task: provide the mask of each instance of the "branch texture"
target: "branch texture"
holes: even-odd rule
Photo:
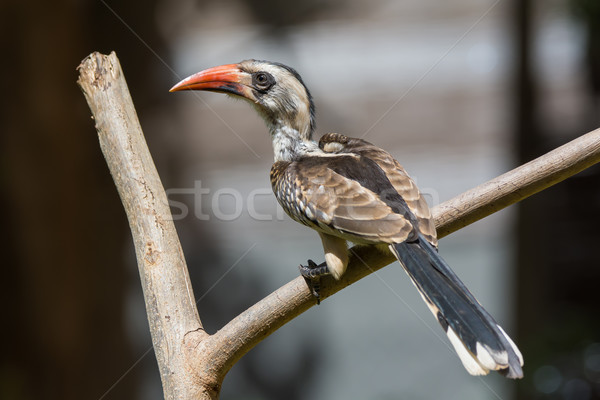
[[[155,352],[159,364],[165,397],[169,399],[217,399],[223,378],[232,366],[249,350],[284,324],[314,305],[315,301],[303,278],[299,277],[280,288],[239,315],[212,336],[204,333],[197,311],[182,250],[173,225],[165,193],[147,147],[118,61],[114,53],[108,56],[93,53],[81,63],[79,81],[95,119],[101,147],[124,205],[133,235]],[[582,136],[543,156],[437,206],[432,210],[440,238],[563,180],[600,161],[600,129]],[[325,276],[321,283],[321,294],[324,299],[395,260],[390,252],[383,252],[372,246],[353,246],[347,272],[339,282]]]
[[[78,69],[80,74],[78,83],[84,93],[95,120],[101,148],[108,165],[126,212],[133,237],[153,344],[160,369],[165,399],[186,399],[197,398],[202,387],[195,382],[194,375],[189,372],[183,345],[186,333],[194,331],[198,337],[207,336],[204,332],[198,315],[185,261],[168,206],[167,198],[144,138],[118,59],[113,51],[108,57],[95,52],[83,60]]]

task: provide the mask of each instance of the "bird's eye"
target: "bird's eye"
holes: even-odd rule
[[[265,91],[263,90],[268,90],[275,82],[275,81],[272,75],[266,72],[258,72],[253,74],[253,85],[259,89]]]
[[[257,73],[256,79],[257,83],[262,84],[266,83],[268,79],[267,78],[266,74],[262,73],[258,74]]]

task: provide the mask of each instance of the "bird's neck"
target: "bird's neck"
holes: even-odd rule
[[[318,144],[309,137],[310,135],[309,129],[299,130],[288,124],[277,123],[270,126],[270,132],[273,145],[274,155],[275,161],[293,161],[305,155],[318,149]]]

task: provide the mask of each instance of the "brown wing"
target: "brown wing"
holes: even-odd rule
[[[377,243],[398,243],[406,240],[414,229],[416,222],[406,206],[402,204],[400,196],[390,199],[383,198],[376,188],[382,186],[380,181],[385,178],[382,172],[372,171],[373,167],[365,163],[365,158],[351,155],[342,155],[334,157],[312,156],[292,162],[279,162],[274,164],[271,174],[273,188],[279,202],[287,213],[295,220],[327,233],[356,242]],[[388,182],[389,192],[395,192]],[[365,184],[366,179],[374,182]]]
[[[326,151],[330,149],[334,152],[340,154],[345,152],[349,152],[363,156],[372,159],[381,168],[392,185],[399,195],[403,198],[411,213],[415,216],[419,230],[431,244],[437,247],[437,235],[436,230],[429,207],[427,203],[414,182],[399,163],[390,154],[366,141],[360,139],[350,138],[337,133],[330,133],[323,136],[319,143],[320,148]]]
[[[414,182],[399,163],[388,153],[380,149],[376,148],[368,152],[367,156],[373,158],[382,169],[396,190],[402,197],[417,220],[420,232],[424,235],[427,240],[435,246],[437,246],[437,234],[434,222],[432,218],[430,208]]]

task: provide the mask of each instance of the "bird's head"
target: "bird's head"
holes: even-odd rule
[[[253,60],[246,60],[236,64],[229,64],[207,69],[190,76],[174,86],[170,91],[191,90],[203,90],[220,92],[243,98],[253,103],[258,111],[264,119],[272,132],[281,129],[290,129],[297,132],[300,139],[311,139],[315,124],[314,119],[314,106],[310,93],[304,84],[299,74],[293,69],[282,64],[272,62]]]

